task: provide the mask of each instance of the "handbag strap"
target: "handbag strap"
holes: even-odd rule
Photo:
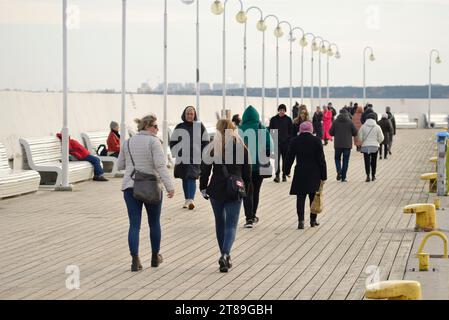
[[[371,133],[374,128],[374,126],[373,126],[366,137],[362,140],[362,144],[367,140]]]
[[[128,151],[131,159],[132,165],[133,163],[133,168],[134,168],[130,176],[132,180],[135,180],[136,167],[135,164],[130,148],[130,143],[131,137],[129,140],[128,138],[127,145]]]
[[[230,176],[229,172],[225,164],[223,162],[222,166],[222,170],[225,177],[226,178],[228,179]]]

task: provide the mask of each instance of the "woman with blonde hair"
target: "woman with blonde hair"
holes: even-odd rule
[[[130,252],[132,258],[131,271],[134,272],[142,270],[142,266],[139,257],[139,235],[140,231],[143,205],[147,212],[150,230],[150,237],[152,252],[151,267],[158,267],[163,260],[160,254],[161,230],[160,220],[162,204],[162,194],[158,203],[148,203],[136,198],[134,194],[134,184],[136,176],[139,173],[153,176],[157,181],[161,181],[168,193],[168,198],[173,198],[174,194],[174,186],[167,167],[166,161],[161,142],[157,135],[159,128],[156,115],[150,115],[140,119],[136,119],[139,133],[125,142],[120,152],[118,159],[118,166],[119,170],[125,170],[125,172],[122,184],[122,189],[128,212],[130,227],[129,225],[128,241]]]
[[[220,272],[227,272],[232,266],[230,254],[236,235],[236,231],[243,198],[246,196],[246,192],[251,182],[251,167],[248,152],[243,142],[236,131],[235,127],[231,121],[226,119],[218,120],[217,127],[217,131],[213,141],[208,146],[205,150],[201,167],[200,185],[201,193],[205,199],[210,199],[215,218],[216,235],[221,255],[218,262]],[[212,171],[212,177],[209,179]]]

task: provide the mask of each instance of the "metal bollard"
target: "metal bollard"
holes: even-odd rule
[[[447,140],[449,137],[449,132],[441,132],[437,134],[437,154],[438,158],[437,169],[437,192],[438,196],[447,196],[447,166],[448,166],[447,161],[447,155],[448,151],[447,146]]]

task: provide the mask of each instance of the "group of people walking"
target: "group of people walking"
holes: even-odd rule
[[[353,137],[358,140],[371,169],[378,152],[379,144],[385,141],[382,129],[374,119],[375,115],[369,114],[358,120],[363,123],[359,129],[350,117],[357,118],[358,111],[353,115],[346,109],[342,109],[336,120],[331,103],[322,114],[318,108],[311,121],[307,108],[303,105],[297,108],[297,116],[292,120],[287,114],[286,105],[280,105],[276,116],[271,119],[268,127],[264,126],[256,109],[251,106],[247,107],[242,117],[234,116],[232,120],[220,119],[216,126],[216,133],[211,142],[203,123],[199,122],[195,108],[189,105],[181,115],[182,122],[177,125],[168,143],[176,160],[173,177],[182,179],[185,202],[183,208],[190,210],[195,210],[195,197],[198,179],[201,196],[210,201],[215,220],[215,231],[220,253],[218,264],[220,272],[227,272],[232,268],[231,251],[236,235],[240,212],[243,204],[246,220],[243,228],[253,228],[259,221],[258,210],[263,180],[273,176],[270,158],[275,154],[275,183],[281,183],[281,170],[282,181],[286,183],[296,160],[290,194],[296,196],[298,223],[298,229],[305,229],[305,206],[307,195],[311,205],[318,192],[327,179],[327,168],[322,141],[335,139],[336,159],[338,180],[347,182],[347,172]],[[160,253],[161,231],[160,219],[162,204],[161,184],[166,188],[168,198],[174,198],[174,184],[166,165],[162,142],[158,137],[159,126],[156,115],[150,115],[136,121],[139,133],[122,144],[118,157],[118,168],[125,171],[122,187],[129,217],[128,243],[132,258],[131,271],[138,271],[143,269],[139,258],[139,234],[143,207],[145,206],[148,216],[152,252],[151,267],[158,267],[163,260]],[[159,183],[159,197],[150,201],[140,198],[143,178]],[[310,227],[319,226],[316,214],[310,214]],[[371,176],[375,179],[375,165]]]

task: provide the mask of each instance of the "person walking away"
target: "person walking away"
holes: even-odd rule
[[[161,233],[161,225],[160,220],[162,204],[162,194],[160,203],[145,203],[142,201],[134,198],[134,181],[136,170],[143,173],[155,176],[165,187],[168,194],[168,198],[173,198],[174,194],[174,185],[166,165],[166,159],[164,154],[161,140],[156,136],[159,129],[156,115],[150,115],[136,120],[139,133],[125,142],[118,158],[118,168],[125,171],[121,189],[124,195],[124,199],[127,207],[129,222],[128,242],[130,253],[132,258],[131,271],[136,272],[142,270],[142,267],[139,256],[139,238],[143,205],[147,213],[150,231],[150,239],[152,252],[151,261],[151,267],[157,267],[164,261],[160,253]]]
[[[291,141],[287,158],[286,169],[289,174],[294,161],[297,160],[290,192],[291,195],[296,195],[297,201],[298,229],[304,229],[305,203],[307,195],[312,205],[316,193],[319,189],[321,184],[327,180],[327,169],[323,147],[321,140],[313,135],[313,124],[308,121],[301,124],[300,129],[300,134]],[[310,224],[312,228],[320,225],[317,220],[317,214],[310,214]]]
[[[396,134],[396,123],[395,118],[391,111],[391,109],[388,105],[386,108],[386,112],[388,116],[388,118],[391,122],[393,127],[393,135],[390,136],[390,140],[388,141],[390,142],[389,147],[389,155],[392,155],[391,149],[392,151],[393,138]]]
[[[382,115],[382,119],[378,123],[382,130],[383,136],[384,134],[384,139],[382,143],[381,144],[379,152],[379,159],[382,159],[382,151],[384,151],[384,158],[387,159],[389,150],[390,140],[393,135],[394,129],[393,131],[393,126],[391,122],[388,118],[388,113],[387,115],[386,113]]]
[[[101,164],[101,160],[95,155],[91,155],[89,151],[77,141],[69,137],[69,155],[75,158],[79,161],[86,161],[91,163],[94,169],[93,181],[104,182],[109,181],[104,176],[104,172]],[[63,135],[59,132],[56,136],[61,140]]]
[[[366,177],[366,182],[374,181],[376,180],[377,158],[378,153],[380,145],[384,140],[384,136],[380,127],[376,121],[376,116],[373,112],[367,116],[367,120],[362,126],[358,133],[358,137],[362,142],[361,152],[363,153],[364,157]],[[371,178],[369,177],[371,172]]]
[[[372,104],[368,104],[363,114],[362,113],[361,122],[363,125],[368,118],[368,115],[373,114],[375,115],[375,120],[377,124],[378,118],[377,112],[376,114],[374,111],[373,106]]]
[[[361,119],[363,112],[363,108],[360,106],[361,107],[357,107],[357,109],[354,114],[352,120],[353,123],[358,132],[362,126]],[[360,139],[359,140],[358,135],[354,137],[354,143],[358,152],[360,152],[362,143]],[[354,104],[357,105],[357,104],[358,103]]]
[[[292,135],[293,127],[291,118],[286,114],[287,110],[286,106],[282,103],[278,108],[278,114],[270,119],[269,129],[272,134],[274,134],[274,130],[277,130],[278,138],[278,143],[276,155],[276,175],[274,180],[275,184],[280,182],[280,173],[282,168],[282,181],[285,182],[287,181],[287,176],[285,172],[285,165],[286,157],[288,150],[289,142]],[[251,111],[247,116],[252,116],[255,114]],[[282,159],[282,167],[281,164],[281,157]]]
[[[107,139],[107,143],[108,155],[114,157],[118,158],[120,151],[120,140],[119,125],[117,122],[113,121],[110,124],[110,128],[111,130]]]
[[[351,151],[353,144],[353,137],[357,136],[357,130],[350,118],[349,113],[346,109],[342,109],[339,115],[332,125],[330,131],[329,129],[329,134],[335,138],[334,142],[335,154],[335,161],[337,173],[337,181],[347,182],[347,175]]]
[[[209,142],[209,137],[204,125],[198,121],[196,110],[193,106],[187,106],[183,112],[181,118],[183,122],[179,123],[175,128],[171,138],[170,139],[170,147],[172,151],[172,155],[176,158],[176,162],[174,170],[174,174],[175,178],[182,179],[185,202],[183,207],[192,210],[196,207],[194,202],[196,190],[196,180],[198,180],[200,175],[201,156],[204,148]],[[189,148],[190,154],[189,158],[184,159],[182,147]],[[190,139],[187,141],[182,141],[184,136],[187,139],[186,133]],[[198,126],[201,130],[194,130],[194,126]],[[182,145],[181,150],[175,151],[174,148],[180,149],[178,148]],[[195,157],[198,161],[195,161]]]
[[[292,119],[294,119],[298,117],[299,116],[299,112],[300,106],[298,102],[296,101],[294,106],[292,108]]]
[[[329,135],[329,131],[332,125],[332,111],[327,108],[329,107],[324,107],[323,110],[323,136],[324,144],[327,145],[329,140],[332,140],[332,138],[330,134]]]
[[[253,228],[259,221],[259,217],[257,217],[257,213],[259,202],[261,187],[263,182],[264,176],[260,174],[260,162],[259,155],[263,154],[269,159],[270,155],[271,139],[270,133],[268,129],[260,123],[260,117],[258,111],[252,106],[250,106],[244,111],[242,124],[239,128],[239,134],[248,150],[250,156],[252,172],[251,177],[251,182],[247,191],[247,194],[243,201],[246,220],[244,228]],[[269,123],[275,127],[279,127],[278,134],[282,131],[283,137],[280,148],[288,149],[290,125],[291,128],[291,120],[283,111],[283,116],[278,118],[274,117]],[[259,141],[259,137],[264,137],[265,141]],[[249,137],[256,137],[251,142]],[[285,158],[282,159],[285,163]]]
[[[217,240],[221,255],[218,262],[220,272],[227,272],[232,268],[231,251],[236,235],[239,216],[243,197],[251,182],[251,167],[248,152],[243,142],[238,135],[232,122],[226,119],[218,120],[216,135],[205,151],[209,159],[204,158],[201,167],[200,187],[202,195],[206,199],[210,199],[215,218],[215,227]],[[243,155],[243,159],[238,159],[237,154]],[[233,181],[232,186],[236,187],[237,191],[229,185]],[[212,171],[212,177],[209,179]],[[239,153],[238,150],[244,151]],[[232,181],[229,177],[233,177]]]
[[[359,108],[358,103],[354,103],[354,105],[352,107],[351,111],[351,115],[354,116],[358,109]],[[362,109],[362,114],[363,112],[363,107]]]
[[[315,135],[321,140],[323,139],[323,123],[322,125],[323,119],[323,112],[322,112],[320,107],[318,106],[313,116],[313,126]]]

